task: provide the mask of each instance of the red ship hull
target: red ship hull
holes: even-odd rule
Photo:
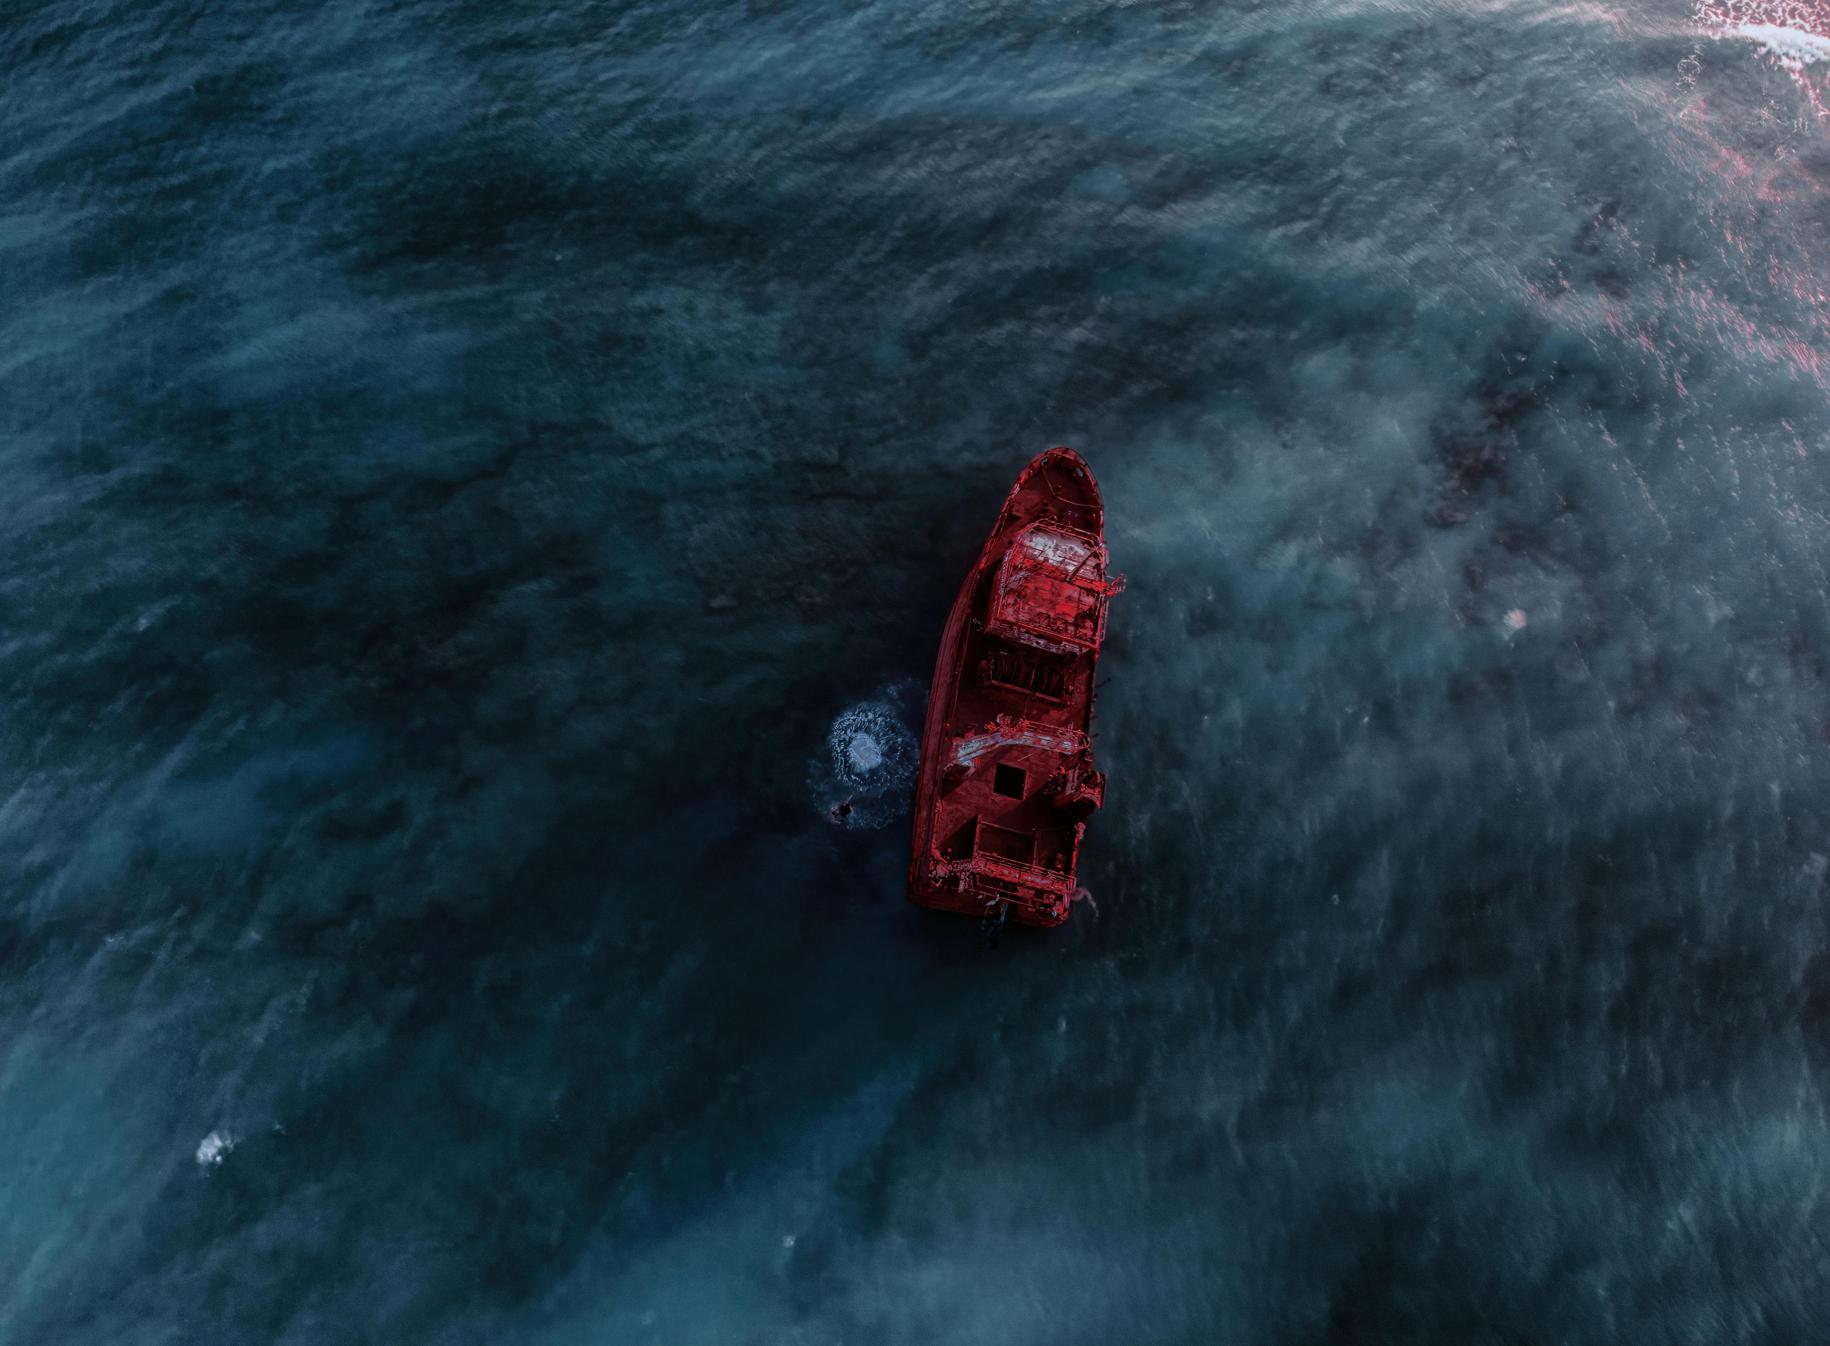
[[[1053,448],[1038,456],[1021,473],[951,611],[941,643],[923,733],[908,889],[910,900],[925,907],[1040,926],[1060,925],[1080,893],[1075,873],[1086,819],[1103,802],[1104,776],[1093,766],[1091,737],[1096,665],[1105,633],[1108,600],[1124,582],[1108,576],[1101,496],[1087,463],[1070,448]]]

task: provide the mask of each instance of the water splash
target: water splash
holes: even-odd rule
[[[881,765],[884,759],[883,745],[875,734],[866,728],[858,731],[851,736],[846,746],[848,764],[854,773],[861,774],[869,773]]]
[[[883,687],[871,698],[845,709],[834,719],[828,733],[825,756],[813,762],[809,777],[815,804],[835,823],[853,829],[879,828],[906,814],[919,760],[919,745],[913,725],[921,707],[921,685],[911,680]]]
[[[233,1148],[237,1139],[231,1132],[223,1129],[214,1130],[204,1137],[197,1147],[195,1154],[195,1162],[201,1167],[206,1169],[218,1166]]]
[[[1819,117],[1830,118],[1830,79],[1819,75],[1812,67],[1830,64],[1830,0],[1699,0],[1695,20],[1719,38],[1754,42],[1790,73]]]

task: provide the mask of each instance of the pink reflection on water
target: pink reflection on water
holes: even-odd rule
[[[1830,389],[1830,184],[1814,160],[1815,128],[1798,126],[1788,135],[1769,109],[1749,109],[1733,103],[1718,110],[1698,87],[1695,58],[1681,67],[1687,92],[1674,102],[1674,129],[1682,157],[1716,186],[1699,200],[1726,269],[1677,261],[1669,270],[1672,287],[1654,307],[1634,306],[1630,324],[1625,315],[1603,315],[1608,329],[1618,340],[1673,329],[1705,335],[1721,347]],[[1787,70],[1819,118],[1830,119],[1830,0],[1698,0],[1694,16],[1708,36],[1748,45]],[[1676,351],[1661,341],[1672,357],[1669,379],[1681,398],[1691,391]]]
[[[1830,180],[1820,163],[1822,125],[1793,123],[1757,93],[1751,107],[1745,89],[1706,91],[1699,54],[1680,63],[1679,87],[1651,97],[1665,109],[1680,181],[1694,177],[1695,251],[1638,236],[1643,224],[1630,214],[1598,213],[1583,226],[1587,249],[1609,259],[1610,284],[1556,263],[1528,285],[1533,301],[1575,325],[1597,350],[1606,350],[1670,390],[1680,406],[1735,393],[1762,367],[1830,393]],[[1754,59],[1770,59],[1787,69],[1819,116],[1830,120],[1830,0],[1699,0],[1695,17],[1706,36],[1745,45]],[[1796,454],[1807,454],[1806,439],[1788,428]],[[1605,422],[1598,425],[1603,444],[1615,446]]]
[[[1716,37],[1753,42],[1789,72],[1819,117],[1830,118],[1830,0],[1698,0],[1695,19]]]

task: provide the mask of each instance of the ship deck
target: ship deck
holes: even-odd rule
[[[1059,923],[1073,894],[1082,818],[1098,804],[1089,748],[1095,672],[1108,592],[1098,490],[1076,454],[1056,450],[1039,457],[1014,488],[954,607],[943,641],[924,739],[910,893],[917,903],[979,913],[1005,899],[1018,919],[1040,924]]]

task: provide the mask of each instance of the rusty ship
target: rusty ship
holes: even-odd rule
[[[1073,449],[1056,446],[1039,455],[1021,472],[951,609],[940,645],[922,736],[908,893],[917,905],[976,916],[1000,928],[1007,919],[1034,926],[1059,926],[1082,893],[1075,876],[1087,818],[1103,804],[1106,777],[1094,767],[1091,737],[1096,667],[1105,635],[1109,601],[1125,581],[1109,575],[1101,495],[1087,462]]]

